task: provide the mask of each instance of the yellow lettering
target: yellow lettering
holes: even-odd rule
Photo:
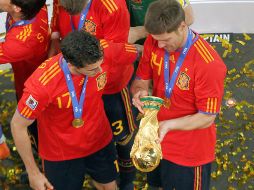
[[[122,124],[122,120],[118,120],[118,121],[112,123],[112,127],[115,127],[117,129],[115,130],[114,130],[113,134],[116,136],[120,134],[123,130],[123,128],[124,128]]]
[[[119,172],[119,168],[118,161],[116,159],[114,162],[117,172]]]
[[[62,107],[62,104],[61,97],[57,97],[57,100],[59,109],[63,108]]]
[[[71,104],[71,98],[69,92],[62,94],[61,96],[57,97],[57,101],[59,109],[61,109],[63,107],[62,104],[62,99],[66,97],[68,97],[68,104],[67,102],[66,108],[70,108]]]
[[[38,67],[41,69],[45,68],[47,64],[48,63],[44,62]]]
[[[158,75],[162,74],[161,73],[161,69],[163,61],[162,57],[161,56],[160,61],[157,61],[157,55],[156,54],[152,52],[151,65],[153,69],[153,66],[157,66],[158,68]]]
[[[37,38],[41,44],[44,40],[44,38],[41,33],[38,33],[37,36]]]

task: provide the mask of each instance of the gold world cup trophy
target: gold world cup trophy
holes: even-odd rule
[[[161,145],[160,144],[157,140],[158,140],[158,132],[159,126],[157,116],[161,106],[163,105],[163,99],[157,97],[151,96],[146,96],[141,98],[141,100],[144,104],[144,116],[141,120],[140,124],[139,129],[136,136],[130,153],[130,157],[131,157],[134,165],[137,169],[143,172],[149,172],[155,169],[159,164],[162,157]]]

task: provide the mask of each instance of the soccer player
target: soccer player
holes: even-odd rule
[[[57,45],[55,46],[62,39],[70,32],[76,30],[82,29],[94,35],[99,39],[111,40],[115,42],[127,42],[128,37],[129,25],[130,20],[128,10],[126,4],[124,0],[53,0],[53,16],[51,22],[51,38],[54,42],[51,48],[49,53],[49,57],[56,54],[59,50]]]
[[[6,27],[6,34],[4,42],[0,42],[0,64],[11,63],[14,75],[14,82],[16,93],[17,101],[21,98],[23,91],[24,83],[27,79],[33,72],[47,57],[47,50],[49,39],[49,32],[48,21],[47,8],[45,4],[46,0],[2,0],[0,3],[0,12],[7,12]],[[36,130],[36,123],[33,123],[29,128],[33,139],[37,139]]]
[[[45,61],[38,68],[26,82],[24,93],[19,103],[16,111],[11,122],[11,126],[13,137],[19,153],[25,165],[29,176],[30,186],[34,189],[50,189],[81,190],[82,188],[85,174],[89,174],[95,182],[96,189],[113,190],[117,189],[115,180],[118,172],[114,143],[112,140],[112,132],[104,110],[102,95],[107,87],[108,82],[113,82],[111,78],[111,69],[124,67],[123,60],[126,60],[125,64],[132,64],[137,57],[137,53],[127,51],[123,43],[118,44],[105,41],[101,41],[101,46],[96,38],[90,34],[84,31],[74,31],[61,41],[61,53]],[[39,154],[42,159],[44,168],[45,176],[41,173],[36,165],[32,154],[31,147],[27,132],[27,127],[34,119],[38,119],[39,149]]]
[[[63,39],[70,32],[74,30],[84,30],[94,35],[99,39],[104,39],[108,41],[119,42],[127,42],[128,39],[129,25],[130,20],[128,11],[126,5],[125,0],[90,0],[92,1],[84,0],[54,0],[54,12],[52,20],[52,44],[53,51],[50,51],[50,56],[56,50],[60,39]],[[119,81],[119,85],[111,85],[110,89],[105,90],[105,94],[103,96],[105,110],[111,125],[114,136],[114,139],[117,143],[118,158],[120,169],[120,190],[132,190],[134,186],[132,182],[135,177],[135,169],[130,158],[130,150],[133,143],[133,133],[135,126],[134,119],[135,115],[132,111],[132,106],[130,100],[130,95],[127,86],[134,70],[133,65],[127,65],[124,70],[119,71],[115,70],[115,73],[111,75],[117,77],[113,80]],[[126,45],[126,49],[129,51],[136,51],[130,46]],[[122,71],[122,77],[117,73]]]
[[[214,121],[220,109],[223,93],[224,80],[226,73],[226,67],[222,60],[214,49],[203,39],[196,33],[189,29],[185,21],[185,16],[184,11],[180,4],[174,0],[160,0],[153,2],[149,7],[145,19],[145,28],[150,34],[145,41],[144,52],[138,67],[136,79],[133,84],[131,90],[133,94],[133,104],[142,112],[143,105],[140,101],[140,97],[148,95],[148,89],[151,82],[153,82],[152,96],[153,95],[164,99],[164,105],[158,113],[159,126],[159,136],[162,148],[163,159],[161,161],[159,173],[161,174],[161,184],[164,190],[192,190],[197,189],[208,190],[209,188],[211,169],[211,164],[215,157],[216,131]]]
[[[130,28],[129,39],[128,38],[129,43],[134,43],[139,40],[144,38],[147,36],[147,32],[145,31],[144,24],[144,20],[147,9],[150,4],[151,3],[155,1],[156,0],[126,0],[127,5],[130,13],[130,22],[132,27]],[[178,1],[182,6],[184,8],[185,14],[186,23],[189,27],[194,21],[194,18],[192,8],[190,4],[189,0],[178,0]]]
[[[0,2],[0,11],[7,12],[6,27],[6,34],[5,41],[0,43],[0,64],[11,63],[14,74],[15,82],[15,87],[18,101],[21,97],[23,92],[24,84],[26,80],[32,73],[47,57],[47,49],[49,37],[48,28],[48,19],[47,10],[45,4],[46,0],[5,0]]]

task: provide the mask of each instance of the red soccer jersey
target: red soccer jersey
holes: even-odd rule
[[[198,112],[201,112],[205,114],[215,114],[219,112],[223,94],[224,82],[226,71],[226,67],[225,65],[217,53],[206,41],[199,37],[197,41],[193,44],[188,53],[178,74],[170,100],[171,101],[171,105],[169,109],[164,107],[161,108],[158,114],[158,120],[162,121],[194,114]],[[216,133],[215,124],[212,124],[209,128],[189,131],[169,131],[162,143],[163,158],[184,166],[198,166],[210,162],[214,159],[215,155]],[[164,49],[160,49],[156,40],[149,36],[145,43],[143,56],[140,62],[136,76],[144,80],[153,79],[153,95],[158,97],[165,98],[164,71]],[[170,54],[170,77],[171,77],[180,54],[180,50]]]
[[[0,43],[0,64],[11,63],[13,69],[15,80],[15,85],[16,93],[19,100],[22,95],[25,81],[42,62],[46,59],[47,55],[47,49],[49,40],[48,21],[47,9],[45,5],[41,10],[36,16],[34,21],[30,24],[22,26],[16,26],[10,29],[7,33],[4,42]],[[10,22],[14,22],[11,19]]]
[[[135,45],[121,43],[117,43],[109,42],[105,40],[100,40],[100,43],[104,50],[104,59],[110,62],[114,65],[109,71],[110,73],[108,81],[104,91],[104,94],[112,94],[120,91],[125,87],[126,87],[133,73],[134,69],[133,64],[137,57],[138,57],[138,53],[136,48]]]
[[[135,53],[126,51],[124,44],[119,44],[113,43],[111,48],[104,47],[104,61],[102,65],[103,71],[94,77],[89,77],[86,90],[85,102],[83,108],[83,113],[82,117],[85,123],[84,127],[78,128],[74,128],[71,123],[74,118],[72,104],[68,89],[65,80],[64,75],[60,67],[59,62],[60,54],[51,58],[39,66],[39,67],[26,82],[23,96],[18,105],[18,110],[21,115],[28,119],[37,119],[38,123],[39,145],[39,154],[44,159],[53,161],[74,159],[89,155],[99,150],[108,144],[112,137],[112,132],[104,110],[103,102],[101,97],[103,93],[110,89],[110,85],[106,87],[106,83],[119,82],[112,79],[116,76],[112,76],[111,68],[116,66],[120,69],[119,64],[123,63],[116,61],[112,62],[113,58],[120,53],[119,61],[127,57],[128,62],[123,62],[126,64],[131,64],[135,58]],[[80,95],[84,81],[84,76],[72,75],[74,86],[79,100]],[[109,44],[104,41],[104,46]]]
[[[99,39],[111,40],[115,42],[127,42],[130,24],[130,18],[128,10],[126,4],[125,0],[92,0],[92,2],[85,21],[83,28],[88,32],[94,35]],[[52,32],[59,32],[61,37],[64,38],[68,33],[72,31],[71,22],[71,18],[69,14],[65,11],[63,7],[59,5],[59,0],[54,0],[54,7],[53,5],[54,11],[53,16],[51,24]],[[80,18],[80,14],[74,16],[72,16],[72,19],[75,29],[78,29],[78,26]]]

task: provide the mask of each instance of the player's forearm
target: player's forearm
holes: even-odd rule
[[[190,130],[206,128],[208,127],[214,122],[216,115],[210,115],[201,113],[198,113],[191,115],[165,121],[165,125],[167,126],[169,131],[174,130]]]
[[[149,87],[149,81],[139,80],[140,79],[135,79],[132,84],[131,86],[131,90],[130,88],[132,95],[135,95],[137,92],[142,91],[147,91],[148,93]]]
[[[148,34],[144,27],[145,26],[137,26],[135,27],[131,27],[129,31],[128,42],[130,43],[134,43],[139,40],[145,38]]]
[[[31,143],[28,135],[27,128],[28,127],[20,126],[18,125],[20,124],[12,121],[11,124],[11,129],[14,141],[18,151],[25,165],[28,175],[32,175],[38,173],[39,171],[39,169],[36,164],[32,153]]]
[[[60,39],[51,39],[50,46],[48,52],[48,58],[49,58],[55,55],[60,52]]]
[[[143,39],[143,38],[147,37],[148,33],[145,29],[145,27],[143,26],[136,26],[135,29],[136,27],[137,37],[138,35],[139,39]]]

